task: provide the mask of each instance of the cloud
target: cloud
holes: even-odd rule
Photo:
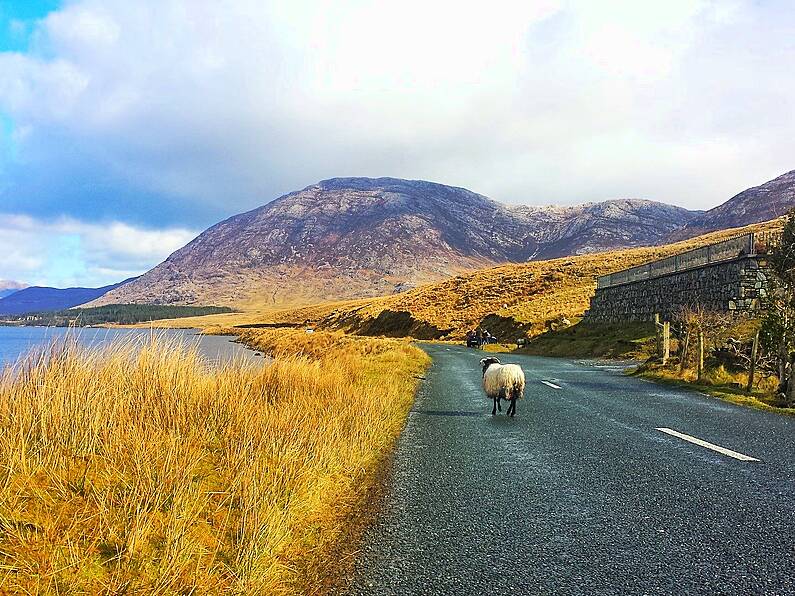
[[[81,285],[102,286],[142,273],[158,263],[196,236],[198,232],[179,228],[158,230],[142,229],[121,222],[88,223],[64,217],[49,221],[39,220],[26,215],[0,213],[0,269],[5,277],[37,285],[50,285],[61,287]]]
[[[450,182],[511,202],[572,202],[638,195],[705,209],[793,167],[795,80],[787,75],[795,58],[791,32],[795,11],[791,2],[681,0],[653,3],[619,0],[494,1],[488,5],[449,1],[349,2],[232,0],[73,0],[37,24],[27,53],[0,53],[0,108],[13,123],[0,164],[0,200],[6,210],[42,217],[64,214],[83,220],[117,219],[141,226],[203,226],[329,176],[390,175]]]

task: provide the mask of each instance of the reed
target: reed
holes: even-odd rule
[[[11,593],[291,594],[319,592],[311,582],[314,570],[328,564],[352,511],[400,432],[413,399],[417,374],[428,364],[426,355],[406,343],[388,342],[367,354],[333,344],[334,361],[320,353],[297,355],[283,345],[277,358],[264,367],[238,362],[211,367],[192,349],[156,336],[142,346],[121,342],[100,350],[86,350],[69,341],[51,346],[0,375],[0,588]]]

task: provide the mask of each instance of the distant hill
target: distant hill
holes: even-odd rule
[[[11,295],[20,290],[29,286],[23,283],[9,280],[0,279],[0,299],[4,298]]]
[[[759,186],[750,188],[738,194],[719,206],[691,219],[683,229],[674,232],[671,239],[678,239],[692,237],[706,232],[737,227],[767,221],[785,215],[795,207],[795,169]]]
[[[69,288],[63,289],[34,286],[17,291],[7,297],[0,299],[0,315],[16,315],[64,310],[77,306],[96,299],[130,281],[126,280],[120,283],[98,288]]]
[[[391,294],[474,269],[543,258],[657,244],[700,213],[645,200],[621,200],[570,207],[510,207],[468,190],[429,182],[384,178],[340,178],[323,181],[217,224],[137,280],[108,293],[90,306],[118,303],[182,304],[213,304],[244,307],[304,304],[326,300]]]

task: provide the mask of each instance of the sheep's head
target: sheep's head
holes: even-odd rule
[[[480,363],[482,367],[482,373],[485,375],[486,370],[493,364],[500,364],[500,362],[497,358],[493,357],[489,357],[481,360]]]

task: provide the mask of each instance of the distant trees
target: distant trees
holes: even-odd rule
[[[66,326],[88,326],[112,323],[117,324],[132,324],[154,320],[180,318],[234,312],[228,307],[203,306],[145,305],[132,304],[124,305],[117,304],[91,308],[78,308],[60,311],[35,313],[7,318],[11,321],[18,321],[25,325]]]

